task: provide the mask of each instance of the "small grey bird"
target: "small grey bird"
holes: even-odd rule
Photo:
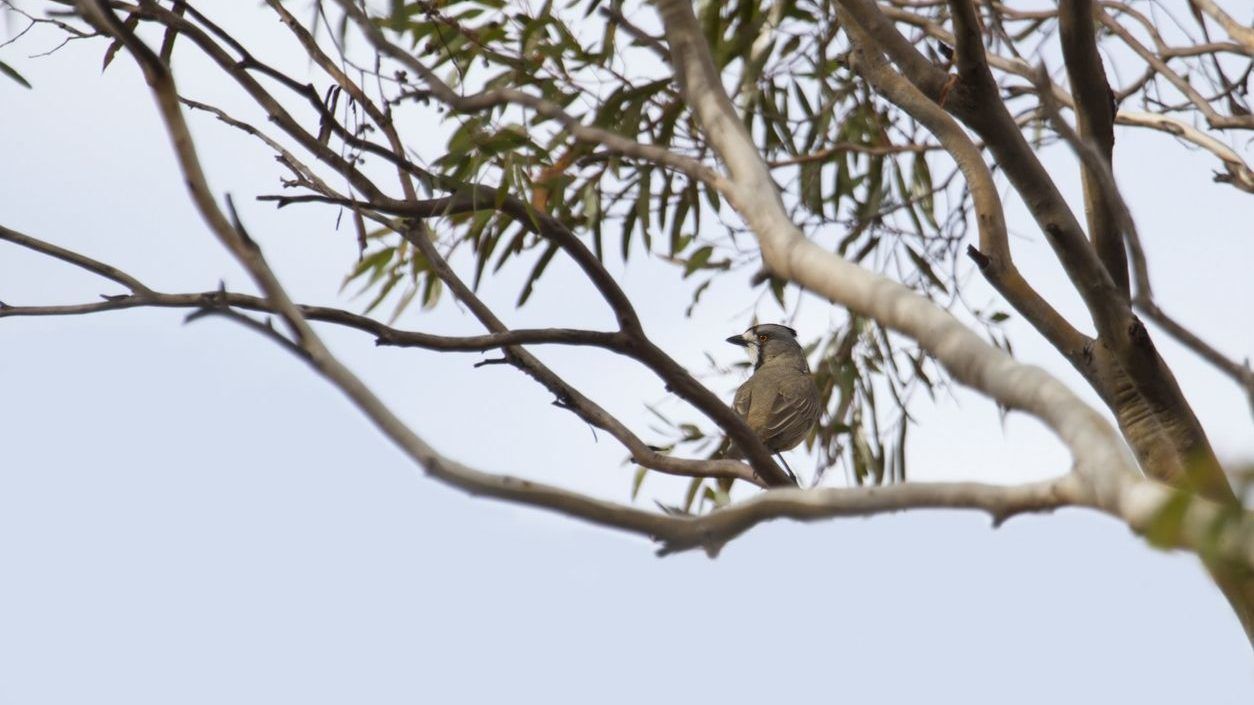
[[[777,454],[795,447],[804,439],[810,429],[819,419],[822,411],[819,392],[812,376],[804,353],[796,338],[796,331],[786,326],[775,324],[760,324],[749,328],[744,334],[727,338],[728,342],[745,348],[754,367],[754,373],[738,388],[732,407],[759,436],[768,449]],[[742,454],[733,444],[728,455],[737,458]]]

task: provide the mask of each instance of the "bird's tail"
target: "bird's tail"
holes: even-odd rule
[[[725,437],[723,442],[712,456],[712,458],[720,458],[738,460],[743,460],[745,456],[739,447],[732,441],[730,437]],[[800,485],[799,479],[786,462],[781,453],[775,452],[775,456],[787,474],[795,484]]]

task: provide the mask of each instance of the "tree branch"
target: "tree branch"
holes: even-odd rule
[[[0,225],[0,239],[9,241],[31,250],[50,256],[115,282],[134,292],[151,292],[146,286],[131,276],[109,265],[86,256],[37,239]]]
[[[936,76],[940,70],[931,65],[868,0],[839,0],[854,22],[876,42],[902,70],[903,75],[929,98],[959,117],[981,137],[1024,200],[1077,288],[1100,332],[1125,328],[1126,312],[1130,311],[1126,296],[1121,297],[1110,276],[1088,243],[1078,222],[1006,107],[989,69],[977,15],[969,0],[949,0],[954,25],[955,63],[959,70],[957,82]]]
[[[1254,116],[1228,116],[1220,114],[1207,99],[1200,94],[1186,79],[1168,66],[1166,62],[1143,45],[1124,27],[1103,11],[1097,10],[1097,17],[1104,26],[1119,37],[1123,42],[1183,94],[1205,118],[1209,126],[1215,129],[1254,129]]]
[[[1194,5],[1201,9],[1204,13],[1216,21],[1234,41],[1239,42],[1247,55],[1254,56],[1254,28],[1242,24],[1233,18],[1212,0],[1188,0]]]
[[[949,0],[953,15],[960,80],[946,105],[984,140],[1037,221],[1086,304],[1099,333],[1100,345],[1093,346],[1090,364],[1077,367],[1116,413],[1147,472],[1172,482],[1185,481],[1222,502],[1234,497],[1204,432],[1142,325],[1133,317],[1130,300],[1120,292],[1089,243],[1074,216],[1006,108],[986,64],[978,18],[969,0]],[[1165,443],[1170,452],[1153,450]]]
[[[1161,360],[1139,321],[1133,320],[1127,328],[1102,332],[1102,340],[1113,350],[1116,360],[1136,391],[1145,399],[1151,414],[1163,418],[1157,422],[1172,444],[1177,444],[1177,457],[1191,459],[1186,462],[1176,461],[1167,465],[1146,467],[1146,471],[1174,483],[1184,483],[1218,501],[1236,501],[1227,479],[1209,447],[1203,431],[1170,371]],[[1062,119],[1050,87],[1047,73],[1042,67],[1035,79],[1043,110],[1054,128],[1073,149],[1092,177],[1095,196],[1101,199],[1103,209],[1108,213],[1120,236],[1126,235],[1139,248],[1139,235],[1130,212],[1118,189],[1109,165],[1096,146],[1080,137]],[[1113,386],[1117,381],[1104,379],[1105,384]],[[1140,265],[1138,274],[1145,270]]]
[[[904,78],[892,70],[883,59],[877,46],[842,9],[837,9],[855,46],[855,68],[864,75],[877,91],[917,120],[934,134],[962,171],[973,199],[982,252],[971,250],[981,272],[1006,299],[1057,349],[1076,361],[1089,342],[1024,280],[1014,264],[1009,247],[1000,194],[978,148],[952,118]]]
[[[1100,159],[1110,165],[1114,145],[1113,116],[1115,108],[1112,94],[1098,49],[1094,29],[1094,0],[1061,0],[1059,7],[1059,23],[1063,55],[1075,103],[1077,128],[1080,138],[1091,142]],[[1127,257],[1115,214],[1107,210],[1111,202],[1098,193],[1099,186],[1088,160],[1082,160],[1081,176],[1090,238],[1099,257],[1117,288],[1126,296],[1130,295]],[[1051,96],[1041,94],[1043,101]]]

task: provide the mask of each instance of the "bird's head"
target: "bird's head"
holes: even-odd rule
[[[742,334],[727,338],[727,342],[745,348],[755,370],[759,369],[765,364],[777,358],[800,359],[804,365],[804,353],[797,339],[797,332],[789,327],[777,324],[760,324],[751,327]]]

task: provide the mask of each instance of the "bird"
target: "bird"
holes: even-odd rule
[[[794,329],[784,325],[767,323],[752,326],[742,334],[728,337],[726,342],[745,348],[755,371],[736,391],[732,408],[759,437],[767,448],[777,455],[795,482],[796,477],[779,454],[798,445],[820,417],[822,409],[819,392]],[[742,453],[733,443],[729,447],[726,457],[741,457]]]

